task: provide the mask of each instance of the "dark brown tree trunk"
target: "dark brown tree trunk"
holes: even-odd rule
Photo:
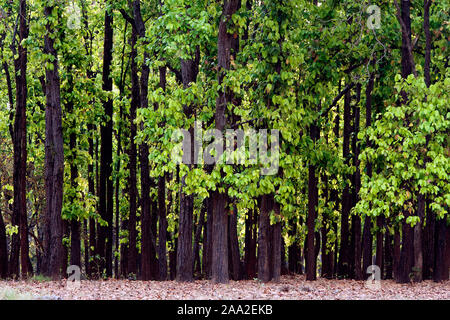
[[[399,226],[395,224],[394,229],[394,235],[393,262],[393,275],[394,279],[397,279],[399,270],[398,269],[400,261],[401,248],[400,233]]]
[[[399,283],[410,283],[411,279],[411,273],[413,268],[414,262],[414,232],[412,227],[403,220],[402,233],[402,245],[398,267],[398,272],[396,281]],[[408,212],[404,212],[405,219],[412,214]]]
[[[158,200],[159,222],[159,235],[158,250],[159,272],[159,280],[163,281],[167,280],[167,252],[166,248],[167,240],[167,227],[168,225],[166,216],[165,193],[165,182],[166,176],[164,176],[159,178],[158,185]]]
[[[315,244],[315,227],[317,216],[316,206],[318,205],[318,180],[316,174],[316,166],[310,163],[309,167],[308,190],[308,204],[307,227],[306,245],[305,249],[306,275],[306,280],[316,280],[316,263],[317,265],[316,256],[316,246],[319,244]],[[314,123],[310,128],[310,136],[315,143],[320,137],[320,130]]]
[[[115,251],[120,253],[120,193],[120,179],[119,174],[121,166],[121,162],[120,158],[122,146],[122,140],[121,136],[122,132],[121,124],[118,131],[117,148],[116,154],[117,158],[116,171],[117,175],[115,183]],[[119,279],[119,273],[120,275],[119,266],[119,262],[118,257],[116,254],[115,259],[114,268],[114,272],[116,279]],[[121,123],[123,113],[122,106],[121,108],[119,117]]]
[[[424,74],[425,82],[428,88],[431,84],[431,76],[430,72],[431,62],[432,37],[430,30],[430,7],[432,3],[432,0],[424,0],[424,21],[423,23],[426,43],[425,48]]]
[[[264,195],[261,197],[260,206],[259,224],[258,233],[258,250],[257,254],[258,264],[258,279],[263,282],[269,282],[271,279],[270,264],[270,255],[271,255],[269,242],[271,237],[270,231],[270,217],[269,215],[273,208],[273,199],[271,195]]]
[[[185,194],[186,180],[185,182],[186,176],[181,177],[180,207],[179,222],[179,233],[177,245],[176,260],[176,280],[182,282],[189,282],[193,281],[193,258],[192,235],[194,196]],[[195,83],[198,73],[198,65],[200,57],[199,47],[195,49],[195,59],[181,61],[181,66],[183,85],[185,89],[189,87],[193,81]],[[184,106],[184,113],[188,118],[192,116],[193,112],[193,106]],[[189,170],[193,168],[194,158],[194,142],[191,145],[191,157],[189,166]],[[191,141],[194,141],[194,131],[191,127],[189,130]]]
[[[434,252],[435,248],[434,242],[435,240],[435,216],[431,209],[429,205],[429,201],[430,200],[426,199],[426,215],[424,232],[423,237],[423,252],[424,256],[423,263],[424,263],[423,268],[423,279],[426,280],[432,279],[433,273],[434,264],[435,256]]]
[[[150,198],[150,190],[152,183],[150,176],[150,170],[148,157],[149,155],[149,146],[145,143],[141,143],[139,147],[139,156],[141,171],[141,218],[142,236],[141,247],[142,251],[141,270],[141,274],[142,280],[153,280],[159,277],[158,265],[156,259],[156,249],[154,245],[156,241],[155,237],[156,231],[152,226],[156,225],[155,219],[159,218],[155,211],[151,209],[155,207]],[[140,106],[143,110],[148,108],[148,82],[150,69],[147,63],[149,56],[146,50],[144,50],[144,62],[141,71],[141,77],[138,85],[140,92]],[[134,20],[133,29],[141,39],[145,39],[146,29],[142,16],[140,2],[139,0],[134,0],[132,4],[132,8]]]
[[[363,237],[363,249],[362,247],[363,264],[362,271],[364,275],[371,264],[372,266],[372,252],[373,238],[371,229],[372,225],[372,220],[370,216],[366,215],[364,220]],[[370,76],[369,82],[366,88],[366,106],[365,110],[366,114],[366,118],[365,127],[368,128],[372,125],[372,93],[374,85],[375,72],[372,72]],[[366,173],[369,178],[373,177],[372,176],[372,164],[369,162],[367,162],[366,169]],[[369,139],[366,140],[367,147],[371,147],[371,143]],[[372,60],[372,67],[374,64],[376,60]]]
[[[194,271],[193,269],[194,274],[197,279],[201,278],[201,274],[202,272],[201,268],[200,251],[200,240],[204,224],[206,212],[207,210],[207,200],[204,200],[198,219],[198,221],[195,228],[194,241],[193,251],[194,253]]]
[[[166,204],[165,202],[166,190],[165,186],[166,182],[166,175],[164,175],[158,179],[158,201],[159,223],[159,235],[158,250],[159,272],[159,280],[164,281],[167,279],[167,252],[166,248],[167,242],[167,226],[168,226],[166,214]],[[163,89],[165,93],[166,87],[166,77],[167,67],[160,67],[159,69],[160,77],[159,87]]]
[[[418,203],[417,214],[420,220],[414,227],[414,270],[413,268],[414,276],[414,282],[421,282],[423,279],[423,267],[422,234],[423,222],[425,215],[425,196],[418,192],[418,196],[417,199]]]
[[[6,230],[1,209],[0,211],[0,279],[5,279],[8,275],[8,252],[7,243]]]
[[[120,249],[120,258],[121,256],[120,265],[120,274],[123,278],[128,276],[128,245],[121,244]],[[124,218],[123,218],[121,222],[121,230],[128,230],[128,219]]]
[[[395,2],[397,9],[397,17],[401,25],[402,33],[402,76],[405,80],[412,73],[416,74],[411,41],[411,25],[410,10],[411,2],[408,0],[401,1],[401,8],[395,0]],[[403,221],[402,244],[402,249],[398,268],[398,272],[396,281],[399,283],[408,283],[412,280],[410,277],[414,263],[414,233],[412,228],[405,222],[407,217],[412,214],[409,212],[405,212],[405,220]],[[405,92],[402,92],[403,99],[402,103],[407,103],[407,97]]]
[[[44,274],[55,279],[60,279],[62,275],[67,270],[61,270],[63,263],[63,246],[62,242],[63,232],[63,224],[61,215],[63,196],[64,168],[64,157],[61,102],[60,93],[60,81],[58,65],[58,56],[54,46],[53,26],[47,22],[46,29],[44,53],[53,57],[52,68],[46,68],[46,120],[45,165],[46,205],[46,234],[44,238],[45,256],[43,267],[44,267]],[[44,12],[47,17],[51,16],[54,7],[45,7]]]
[[[210,196],[207,200],[207,215],[203,238],[203,272],[206,279],[211,279],[211,272],[212,250],[212,237],[213,219],[212,221],[213,216],[212,212],[213,208],[213,202]]]
[[[102,219],[109,224],[106,226],[99,226],[97,249],[102,260],[101,265],[101,269],[106,268],[106,276],[112,277],[112,257],[113,235],[113,182],[111,178],[112,174],[113,138],[113,100],[109,98],[103,102],[105,117],[105,122],[100,127],[101,142],[99,196],[99,213]],[[110,8],[105,11],[104,49],[102,81],[103,85],[102,89],[107,92],[112,91],[113,85],[111,74],[113,39],[113,15]]]
[[[229,239],[229,262],[231,278],[235,281],[242,280],[241,264],[238,235],[237,232],[238,214],[236,205],[234,205],[231,213],[228,217],[229,227],[228,235]]]
[[[89,265],[89,261],[90,257],[89,248],[88,221],[87,219],[83,221],[83,233],[82,238],[83,236],[84,255],[84,260],[85,272],[86,276],[88,275]]]
[[[351,204],[350,187],[347,182],[343,190],[342,199],[341,233],[341,242],[338,266],[338,276],[342,278],[348,278],[350,274],[350,250],[349,219]],[[351,90],[348,90],[345,95],[344,112],[344,124],[343,147],[343,157],[347,166],[350,164],[350,146],[351,124]]]
[[[62,265],[62,273],[64,278],[67,278],[67,274],[66,272],[68,267],[69,251],[69,244],[63,244]],[[62,220],[63,226],[63,239],[65,238],[69,239],[70,237],[70,228],[69,221],[64,219]]]
[[[69,145],[71,152],[68,160],[70,164],[70,180],[72,191],[72,196],[69,198],[72,206],[77,200],[76,196],[77,192],[76,191],[78,186],[77,182],[78,174],[78,168],[76,163],[77,159],[77,146],[76,133],[75,129],[77,125],[75,120],[71,125],[70,141]],[[71,217],[70,224],[71,243],[70,258],[70,264],[81,267],[81,248],[80,227],[80,223],[77,217]],[[72,99],[73,93],[73,85],[74,87],[72,69],[70,66],[67,73],[69,73],[68,80],[69,91],[68,96],[67,111],[69,114],[74,112],[74,103]]]
[[[387,227],[387,223],[385,230],[385,246],[384,244],[385,252],[385,262],[384,260],[385,268],[385,279],[392,279],[393,277],[393,256],[394,252],[392,242],[393,237],[392,236],[389,231],[389,228]]]
[[[27,49],[22,46],[22,41],[28,37],[28,28],[26,19],[27,15],[27,4],[25,0],[20,0],[19,17],[20,24],[19,31],[18,57],[15,61],[16,81],[16,113],[14,125],[14,172],[13,176],[14,184],[14,193],[13,216],[17,217],[19,224],[20,260],[22,278],[28,278],[28,264],[29,254],[27,213],[26,202],[26,185],[27,163],[27,123],[26,114],[27,92]],[[19,271],[17,266],[16,272],[17,276]]]
[[[89,256],[94,260],[97,245],[96,242],[96,224],[94,218],[89,218],[89,248],[84,249],[89,251]],[[88,189],[91,196],[96,196],[94,177],[95,179],[94,164],[93,162],[88,165]],[[94,124],[88,124],[89,138],[88,137],[89,149],[89,154],[92,160],[95,161],[94,152],[94,143],[93,136],[96,132]],[[91,276],[97,273],[93,268],[95,264],[90,262],[92,261],[87,261],[88,269],[87,267],[86,273]]]
[[[246,218],[245,225],[245,265],[246,279],[251,280],[256,278],[257,272],[257,259],[256,252],[257,238],[256,234],[257,226],[256,209],[250,209]]]
[[[445,263],[447,259],[445,256],[446,250],[446,218],[442,219],[436,220],[435,243],[435,258],[433,274],[433,279],[436,283],[445,280],[449,279],[443,277],[448,273],[443,269],[446,267]]]
[[[177,275],[177,260],[178,246],[178,242],[176,238],[175,237],[177,230],[176,230],[171,234],[169,236],[169,241],[174,244],[174,249],[170,250],[169,253],[169,270],[170,280],[175,280]],[[177,202],[176,200],[175,203]]]
[[[227,199],[226,195],[220,193],[217,189],[213,194],[214,207],[213,212],[212,264],[212,272],[211,276],[214,283],[226,283],[229,279],[228,261],[227,224],[227,216],[226,209]],[[222,17],[219,24],[218,45],[217,63],[218,69],[218,81],[221,86],[226,73],[230,68],[233,40],[233,36],[228,29],[232,15],[238,10],[240,3],[238,0],[224,0]],[[232,94],[226,86],[220,90],[216,100],[215,127],[219,132],[224,132],[226,125],[226,115],[225,115],[227,103],[231,102],[232,98]]]
[[[377,217],[377,222],[376,243],[376,254],[375,263],[380,269],[382,274],[382,278],[383,278],[384,268],[384,248],[383,244],[384,240],[384,231],[383,233],[385,223],[385,219],[384,215],[382,215]]]
[[[280,281],[281,275],[281,264],[282,260],[281,247],[282,247],[281,240],[281,222],[278,222],[271,226],[272,235],[272,239],[271,243],[272,251],[271,264],[272,262],[271,275],[272,281],[276,282]],[[274,212],[277,218],[281,217],[280,216],[280,205],[274,200]]]
[[[321,230],[321,255],[322,263],[321,274],[323,278],[331,279],[333,274],[333,251],[327,247],[328,239],[328,234],[330,230],[331,224],[331,217],[323,213],[323,218]],[[323,196],[327,204],[329,200],[329,191],[328,176],[327,174],[323,174],[322,182],[324,186]],[[326,133],[326,140],[328,144],[328,136]]]
[[[296,218],[294,218],[290,220],[290,225],[289,236],[294,237],[294,242],[288,248],[288,266],[289,272],[294,273],[300,273],[301,271],[301,260],[300,262],[301,247],[298,239],[297,230],[297,223]]]
[[[359,194],[361,185],[360,162],[359,158],[360,152],[359,142],[358,138],[360,121],[360,108],[359,106],[361,90],[361,84],[357,84],[356,89],[357,97],[353,108],[354,124],[352,148],[354,153],[353,156],[353,162],[356,169],[353,179],[354,188],[352,197],[353,203],[352,205],[354,208],[360,199]],[[363,280],[363,273],[361,263],[362,256],[361,233],[361,219],[359,215],[354,215],[352,218],[352,225],[353,257],[354,255],[352,272],[355,280]]]
[[[128,226],[129,237],[128,256],[128,273],[131,274],[137,275],[138,252],[137,247],[137,232],[136,227],[137,221],[137,175],[136,171],[137,163],[137,149],[135,139],[137,132],[137,127],[135,122],[137,109],[140,105],[140,94],[137,61],[137,51],[136,47],[137,41],[137,34],[135,28],[133,28],[131,43],[132,48],[131,53],[131,70],[132,94],[130,109],[130,117],[129,121],[130,127],[130,144],[128,152],[129,154],[129,196],[130,206]],[[149,226],[149,221],[145,223]],[[144,232],[148,232],[147,228]]]
[[[450,226],[447,226],[446,229],[446,245],[444,253],[444,269],[442,275],[443,281],[447,281],[450,280],[450,274],[449,276],[450,270]]]
[[[8,274],[10,278],[16,279],[18,278],[20,274],[20,269],[19,271],[20,265],[19,266],[20,241],[19,234],[15,233],[12,237],[10,245],[10,254],[8,270]],[[12,225],[17,226],[19,225],[19,217],[13,215],[11,221]]]

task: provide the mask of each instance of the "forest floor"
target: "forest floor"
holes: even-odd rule
[[[419,284],[398,284],[390,280],[381,280],[379,289],[367,287],[365,281],[319,279],[313,282],[305,281],[305,276],[283,276],[280,282],[264,284],[256,280],[233,282],[225,285],[219,284],[214,284],[209,281],[196,281],[192,283],[160,282],[153,281],[149,282],[119,280],[97,281],[81,281],[79,288],[67,286],[66,280],[57,282],[28,280],[24,281],[0,281],[0,299],[21,300],[138,300],[290,300],[393,300],[429,300],[450,300],[450,281],[435,283],[431,281],[425,281]]]

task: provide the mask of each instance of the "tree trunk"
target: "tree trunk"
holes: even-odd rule
[[[377,217],[377,223],[376,244],[376,255],[375,264],[380,268],[382,277],[383,279],[384,269],[384,255],[383,257],[384,249],[383,245],[384,239],[384,231],[383,233],[385,223],[385,219],[384,215],[382,215]]]
[[[194,274],[198,279],[201,278],[201,274],[202,272],[201,268],[200,251],[200,240],[204,224],[206,212],[207,210],[207,199],[205,199],[202,206],[198,219],[198,222],[195,229],[194,240],[194,245],[193,249],[194,255],[194,271],[193,269]]]
[[[272,239],[271,243],[272,249],[272,255],[271,259],[272,265],[272,273],[271,275],[272,281],[276,282],[280,281],[281,275],[281,251],[282,243],[281,245],[282,240],[281,233],[281,222],[278,222],[271,227],[272,231]],[[278,219],[280,216],[280,205],[274,200],[274,212]]]
[[[411,2],[408,0],[401,1],[401,7],[395,2],[397,9],[397,16],[401,24],[402,32],[402,58],[401,62],[402,68],[402,76],[405,80],[412,73],[416,74],[411,42],[411,25],[410,10]],[[410,277],[414,263],[414,234],[413,229],[403,221],[402,244],[402,248],[398,268],[397,283],[408,283],[411,281]],[[402,104],[407,102],[407,96],[404,90],[401,94],[403,98]],[[406,211],[405,215],[405,219],[412,214]]]
[[[89,218],[89,248],[84,249],[89,251],[89,255],[93,260],[92,262],[87,260],[88,269],[87,267],[86,273],[91,276],[92,276],[98,272],[94,268],[95,264],[94,259],[97,245],[96,242],[96,223],[94,218]],[[95,175],[94,168],[94,163],[88,165],[88,189],[91,196],[95,196],[96,194],[95,183],[94,179]],[[89,154],[92,160],[95,161],[94,152],[94,143],[93,136],[96,132],[94,124],[88,124],[89,138],[88,137],[89,149]]]
[[[341,244],[339,256],[338,271],[338,275],[342,278],[348,278],[350,274],[350,251],[349,242],[350,238],[349,231],[349,217],[351,206],[350,186],[346,183],[343,191],[342,198],[341,234]],[[348,90],[345,95],[344,114],[343,157],[347,166],[350,164],[350,151],[351,119],[351,90]]]
[[[446,229],[446,245],[444,253],[444,268],[442,277],[444,281],[446,281],[450,280],[450,274],[449,276],[450,270],[450,226],[447,226]]]
[[[77,200],[76,196],[77,192],[76,191],[78,186],[77,181],[78,176],[77,157],[77,146],[76,133],[75,129],[77,124],[75,120],[71,125],[72,130],[70,134],[70,156],[68,160],[70,164],[70,180],[72,191],[72,195],[70,200],[72,206]],[[80,227],[80,223],[77,217],[71,217],[70,224],[71,241],[70,260],[70,264],[78,266],[81,268],[81,248]],[[67,113],[73,113],[74,103],[71,97],[73,96],[73,88],[74,84],[73,81],[72,68],[69,66],[68,72],[69,74],[68,79],[69,93],[68,91]]]
[[[100,131],[101,139],[100,171],[99,192],[99,213],[102,219],[109,224],[106,226],[99,226],[97,250],[102,260],[100,265],[102,270],[106,267],[106,276],[112,277],[112,255],[113,233],[113,183],[111,178],[112,174],[113,136],[113,100],[108,98],[103,102],[105,117],[106,115],[105,123],[101,125]],[[108,92],[112,91],[113,85],[111,74],[113,39],[113,16],[112,12],[108,11],[113,9],[106,9],[105,16],[103,71],[102,79],[103,83],[102,89]]]
[[[273,208],[273,198],[269,195],[263,195],[261,198],[258,235],[258,252],[257,256],[258,262],[258,279],[263,282],[268,282],[271,280],[270,265],[270,253],[269,249],[270,233],[270,219],[269,215]]]
[[[238,214],[236,205],[234,205],[231,213],[228,217],[229,227],[228,235],[229,239],[229,253],[230,262],[229,260],[231,278],[235,281],[242,280],[241,264],[239,247],[239,243],[237,231],[238,218]]]
[[[399,270],[398,270],[400,259],[401,250],[400,241],[400,233],[399,226],[395,225],[397,226],[394,226],[394,239],[393,258],[393,275],[394,279],[397,279]]]
[[[414,230],[414,282],[421,282],[423,279],[423,261],[422,240],[422,236],[423,220],[425,216],[425,196],[418,192],[418,204],[417,213],[419,217],[420,221],[415,225]]]
[[[177,246],[176,265],[176,280],[182,282],[189,282],[193,281],[193,262],[192,231],[193,216],[194,196],[185,194],[186,181],[185,183],[186,176],[181,177],[180,203],[179,226],[179,233]],[[190,60],[182,60],[181,65],[183,85],[185,89],[189,87],[193,81],[195,83],[198,73],[198,65],[200,57],[199,47],[195,49],[195,58]],[[187,118],[192,117],[193,111],[193,106],[184,106],[184,112]],[[192,142],[191,147],[191,157],[189,167],[190,171],[193,167],[194,159],[194,145]],[[192,127],[189,130],[191,141],[194,141],[194,131]]]
[[[433,279],[436,282],[440,282],[444,280],[448,280],[448,278],[444,278],[447,272],[444,271],[445,265],[447,258],[445,257],[446,247],[446,219],[444,218],[436,221],[435,242],[435,257]]]
[[[129,237],[128,258],[128,273],[131,274],[137,275],[137,260],[138,256],[137,243],[136,217],[137,211],[137,179],[136,175],[137,157],[137,149],[135,139],[137,132],[137,127],[135,123],[137,109],[140,105],[140,94],[138,74],[137,63],[137,51],[136,47],[137,41],[137,34],[135,29],[133,29],[131,43],[132,48],[131,55],[131,69],[132,91],[132,96],[130,108],[130,117],[129,121],[130,127],[130,144],[128,152],[129,152],[129,168],[130,172],[129,179],[129,194],[130,206],[128,226]],[[146,228],[145,232],[149,232]]]
[[[305,251],[306,269],[306,280],[316,280],[316,246],[319,244],[315,244],[315,226],[317,215],[316,207],[318,204],[318,180],[316,174],[316,166],[310,163],[309,167],[308,190],[308,205],[307,228],[307,234]],[[315,125],[311,125],[310,130],[310,135],[313,141],[315,142],[319,139],[320,135],[320,129]]]
[[[246,279],[251,280],[256,278],[257,272],[257,258],[256,254],[257,236],[256,234],[257,230],[257,226],[256,209],[250,209],[246,218],[245,227],[245,265]]]
[[[0,279],[5,279],[8,275],[8,252],[7,243],[6,230],[1,209],[0,211]]]
[[[384,247],[385,249],[385,263],[384,261],[385,267],[385,279],[392,279],[393,277],[393,258],[394,252],[392,242],[393,237],[391,235],[389,231],[389,229],[386,225],[385,232],[385,243]]]
[[[364,275],[371,264],[372,266],[372,252],[373,238],[371,229],[372,225],[372,220],[370,216],[366,215],[364,220],[363,237],[363,247],[362,249],[363,263],[362,271]],[[368,128],[371,126],[372,118],[372,93],[374,86],[375,72],[372,72],[370,76],[369,82],[366,88],[366,106],[365,110],[366,114],[366,118],[365,127]],[[372,176],[372,164],[369,162],[367,162],[366,169],[367,175],[370,179]],[[366,142],[367,147],[371,147],[371,143],[369,139],[367,139]],[[375,59],[371,61],[372,67],[375,63]]]
[[[28,28],[26,19],[27,15],[27,5],[25,0],[20,0],[19,14],[20,18],[18,57],[15,61],[16,81],[16,113],[14,125],[14,172],[13,176],[14,184],[14,191],[13,214],[19,222],[19,232],[18,236],[20,244],[20,256],[21,272],[22,278],[28,278],[28,263],[29,255],[27,214],[26,201],[26,185],[27,163],[27,121],[26,114],[27,92],[27,81],[26,77],[27,67],[27,49],[22,46],[22,41],[28,37]],[[18,277],[19,270],[17,265],[16,273]]]
[[[352,147],[354,153],[353,158],[353,162],[356,169],[353,178],[354,189],[352,197],[353,199],[352,207],[356,206],[356,205],[360,199],[359,194],[361,185],[360,162],[359,158],[360,150],[358,138],[360,121],[360,108],[359,106],[361,90],[361,84],[357,84],[356,91],[357,97],[353,108],[354,122],[353,128],[354,128]],[[359,215],[354,215],[352,218],[352,224],[353,258],[353,275],[355,280],[363,280],[363,275],[361,263],[362,256],[361,235],[361,219]]]
[[[58,56],[54,46],[53,27],[49,22],[46,26],[46,31],[44,53],[53,57],[52,68],[46,68],[46,131],[45,154],[46,214],[46,234],[44,240],[46,252],[45,253],[44,274],[56,280],[61,278],[62,274],[65,270],[61,270],[63,263],[63,246],[62,242],[63,232],[63,224],[61,215],[63,196],[64,168],[64,157],[61,102],[60,93],[60,80],[58,66]],[[47,17],[51,16],[54,7],[46,7],[44,11]]]
[[[288,249],[288,264],[289,272],[296,274],[301,272],[301,263],[300,259],[301,247],[299,243],[297,232],[297,223],[296,218],[292,218],[294,219],[290,220],[290,225],[289,236],[294,237],[294,241]]]
[[[165,186],[166,182],[166,175],[164,175],[158,179],[158,201],[159,223],[159,235],[158,250],[159,272],[159,280],[165,281],[167,278],[167,252],[166,248],[167,242],[167,230],[166,203],[165,198],[166,194],[166,190]],[[162,88],[165,93],[166,89],[166,77],[167,67],[160,67],[159,70],[160,76],[160,80],[159,84],[160,88]]]
[[[410,283],[411,279],[411,273],[413,268],[414,262],[414,232],[412,227],[403,220],[402,241],[402,247],[400,255],[400,258],[398,266],[398,272],[396,281],[399,283]],[[405,212],[405,219],[411,214]]]
[[[227,221],[226,207],[227,201],[226,195],[220,193],[217,189],[213,194],[214,203],[213,216],[213,239],[212,244],[213,248],[212,263],[212,281],[218,283],[227,283],[229,278],[228,268]],[[238,0],[224,0],[223,5],[223,11],[219,26],[217,63],[218,69],[218,79],[219,85],[222,85],[226,73],[230,68],[233,40],[233,36],[228,30],[232,15],[238,10],[240,3]],[[226,115],[225,115],[227,103],[231,102],[232,98],[232,94],[227,87],[220,89],[216,101],[215,124],[215,128],[223,134],[226,126]]]
[[[435,239],[435,216],[431,209],[429,205],[429,201],[430,200],[426,199],[426,213],[425,226],[423,236],[423,256],[424,254],[423,261],[423,279],[426,280],[432,279],[433,273],[434,264],[435,256],[435,247],[434,243]]]
[[[165,182],[166,176],[164,176],[159,178],[158,187],[158,199],[159,221],[159,235],[158,250],[159,272],[159,280],[163,281],[167,280],[167,252],[166,248],[167,240],[167,220],[166,216],[165,195]]]
[[[212,251],[212,237],[213,219],[212,221],[213,216],[212,212],[213,208],[213,202],[210,196],[207,200],[207,218],[203,238],[203,272],[206,279],[211,279],[211,273]]]

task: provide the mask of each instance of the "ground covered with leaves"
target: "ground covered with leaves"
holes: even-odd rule
[[[351,300],[356,299],[371,300],[386,299],[393,300],[414,299],[427,300],[431,299],[450,300],[450,281],[435,283],[431,281],[425,281],[419,284],[398,284],[390,280],[381,281],[379,289],[374,286],[368,287],[364,281],[318,279],[314,282],[305,281],[304,276],[284,276],[279,283],[262,283],[256,280],[233,282],[225,285],[221,284],[214,284],[209,281],[196,281],[192,283],[162,282],[153,281],[149,282],[119,280],[97,281],[81,281],[79,287],[68,284],[65,280],[60,282],[31,280],[25,281],[6,281],[0,282],[0,299],[67,300],[192,300],[286,300],[290,299],[299,300],[315,300],[319,299],[332,300]]]

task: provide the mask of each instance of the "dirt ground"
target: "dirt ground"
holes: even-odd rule
[[[72,286],[65,281],[56,282],[48,281],[0,281],[0,299],[16,300],[21,299],[44,300],[290,300],[380,300],[412,300],[450,300],[450,281],[435,283],[431,281],[425,281],[419,284],[398,284],[390,280],[381,281],[378,288],[374,283],[370,286],[364,281],[318,279],[314,282],[305,281],[304,276],[284,276],[279,283],[268,283],[264,284],[256,280],[233,282],[225,285],[219,284],[214,284],[209,281],[196,281],[192,283],[162,282],[153,281],[149,282],[117,280],[99,281],[82,281]]]

